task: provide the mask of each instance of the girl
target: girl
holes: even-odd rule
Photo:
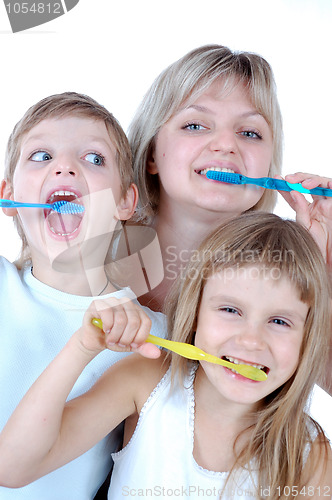
[[[283,221],[275,215],[252,213],[230,221],[214,231],[202,244],[188,265],[184,279],[180,280],[169,303],[169,330],[173,340],[188,342],[231,362],[253,365],[267,372],[267,381],[254,382],[226,368],[205,362],[189,362],[175,355],[168,355],[152,360],[131,356],[114,365],[87,394],[65,404],[68,393],[83,369],[108,344],[108,337],[90,324],[93,317],[101,317],[106,332],[113,322],[111,309],[97,310],[96,305],[87,312],[83,325],[38,380],[19,405],[0,437],[0,483],[15,487],[33,480],[76,457],[92,446],[127,416],[139,414],[139,421],[130,442],[120,452],[113,455],[115,462],[109,493],[112,500],[128,496],[154,497],[159,496],[209,496],[213,498],[239,498],[249,496],[257,498],[283,499],[299,495],[303,498],[330,497],[332,485],[331,450],[322,430],[306,413],[305,406],[313,386],[322,374],[328,343],[330,314],[327,277],[321,253],[307,231],[293,221]]]
[[[229,170],[253,177],[280,175],[282,160],[282,121],[271,67],[261,55],[245,52],[233,52],[222,45],[207,45],[193,50],[164,70],[151,86],[137,111],[129,130],[129,141],[133,152],[135,179],[140,192],[139,218],[157,232],[162,252],[162,263],[157,252],[151,252],[144,262],[150,281],[142,293],[141,281],[130,283],[142,302],[155,310],[162,310],[165,298],[173,282],[203,238],[222,222],[249,210],[273,211],[276,200],[276,192],[250,186],[237,186],[210,181],[205,174],[207,169]],[[329,267],[332,267],[330,236],[332,225],[331,200],[317,199],[310,205],[300,193],[284,196],[297,213],[298,220],[311,231],[323,252]],[[291,182],[303,182],[303,186],[309,188],[320,185],[332,187],[332,182],[312,175],[296,174],[286,178]],[[128,227],[128,235],[124,249],[134,254],[140,246],[137,230]],[[154,274],[160,276],[159,268],[164,268],[164,277],[157,281],[158,287],[150,278]],[[136,268],[132,274],[137,281],[141,275]]]

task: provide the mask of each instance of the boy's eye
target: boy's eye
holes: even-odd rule
[[[84,159],[91,163],[95,164],[96,165],[100,165],[100,166],[104,165],[105,160],[103,156],[99,154],[95,153],[87,153],[89,154],[85,155]]]
[[[47,161],[51,160],[52,158],[50,154],[44,151],[38,151],[34,153],[28,158],[32,161],[40,162]]]

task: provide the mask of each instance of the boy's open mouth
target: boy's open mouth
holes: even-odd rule
[[[51,231],[55,234],[61,236],[69,236],[74,234],[78,230],[85,212],[77,213],[59,213],[53,210],[47,209],[44,212],[46,220]],[[78,195],[75,192],[67,190],[57,190],[59,191],[54,191],[46,202],[51,204],[55,202],[65,201],[82,205]]]

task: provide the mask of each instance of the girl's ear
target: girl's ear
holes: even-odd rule
[[[0,198],[3,199],[12,200],[14,199],[12,189],[12,187],[10,183],[4,179],[1,181],[0,188]],[[13,217],[14,216],[18,213],[16,208],[2,208],[2,210],[5,215]]]
[[[134,213],[138,200],[138,190],[136,185],[133,182],[128,189],[124,197],[120,201],[117,206],[117,214],[119,220],[127,220],[131,218]]]

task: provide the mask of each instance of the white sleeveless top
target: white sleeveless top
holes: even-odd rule
[[[128,497],[154,498],[161,497],[173,498],[178,497],[187,497],[196,498],[205,497],[220,499],[223,487],[228,476],[228,472],[216,472],[207,470],[198,465],[193,456],[194,436],[194,416],[195,402],[193,385],[195,370],[185,379],[184,388],[178,383],[170,393],[170,368],[153,391],[142,408],[135,432],[127,446],[120,451],[111,455],[115,463],[108,495],[108,500],[118,500]],[[236,477],[236,485],[232,480],[232,499],[255,497],[255,488],[247,470],[240,470]],[[227,500],[228,496],[224,492],[222,498]]]

